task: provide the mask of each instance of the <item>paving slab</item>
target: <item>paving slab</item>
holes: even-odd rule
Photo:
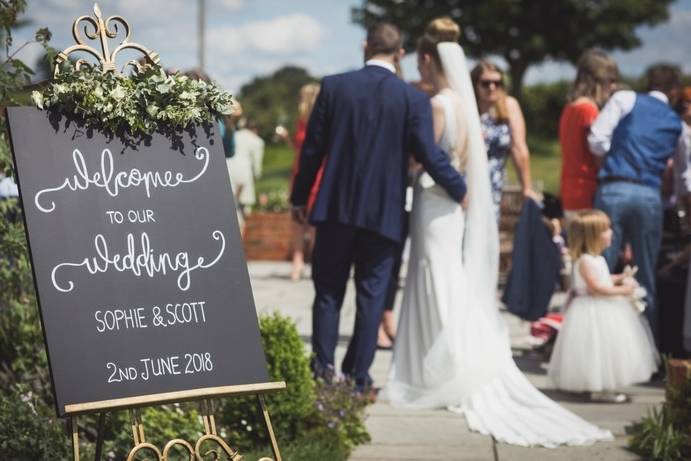
[[[635,454],[626,449],[627,442],[625,438],[617,438],[611,442],[598,443],[592,446],[586,447],[565,447],[556,449],[536,448],[525,448],[502,444],[497,444],[497,459],[500,461],[620,461],[639,460],[640,458]]]

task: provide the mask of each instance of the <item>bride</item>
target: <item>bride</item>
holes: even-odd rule
[[[423,81],[434,88],[432,102],[436,141],[449,155],[454,165],[466,175],[468,186],[468,205],[466,211],[455,202],[424,172],[417,181],[410,224],[411,252],[398,332],[387,390],[391,405],[410,408],[446,407],[464,414],[470,428],[503,442],[525,446],[539,445],[553,447],[561,444],[582,445],[613,438],[610,432],[600,429],[561,407],[538,391],[519,370],[512,357],[508,331],[497,308],[496,293],[498,265],[498,232],[492,206],[487,160],[476,103],[464,54],[457,42],[460,34],[459,26],[448,17],[431,21],[418,45],[418,65]]]

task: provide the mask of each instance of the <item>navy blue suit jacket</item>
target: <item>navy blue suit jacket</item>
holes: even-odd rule
[[[370,65],[360,70],[326,77],[322,80],[321,89],[308,124],[307,134],[301,151],[299,167],[291,195],[291,203],[295,206],[305,205],[318,170],[323,162],[325,167],[319,191],[310,218],[312,225],[325,222],[345,224],[372,231],[395,241],[403,240],[404,205],[409,155],[413,154],[435,181],[445,189],[454,200],[461,201],[466,191],[465,181],[450,164],[447,155],[435,145],[430,100],[426,95],[398,78],[395,74],[380,66]]]

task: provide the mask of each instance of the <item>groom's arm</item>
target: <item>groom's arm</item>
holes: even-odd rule
[[[413,93],[411,100],[411,113],[410,128],[412,148],[414,155],[418,162],[422,164],[429,175],[455,200],[460,203],[464,199],[466,192],[466,185],[464,179],[451,165],[447,154],[439,148],[435,142],[431,105],[429,99],[421,93]]]
[[[294,207],[303,207],[307,204],[310,191],[315,180],[318,171],[322,164],[328,144],[329,121],[328,116],[328,83],[326,78],[322,80],[320,90],[308,123],[305,139],[301,150],[298,170],[294,182],[290,200]]]

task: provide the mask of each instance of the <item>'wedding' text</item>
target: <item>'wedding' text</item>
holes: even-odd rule
[[[212,233],[212,238],[220,242],[219,252],[213,260],[207,263],[204,257],[197,257],[196,264],[190,265],[190,256],[187,250],[172,254],[168,252],[156,252],[151,246],[148,234],[142,231],[138,249],[136,245],[134,235],[129,232],[126,237],[127,247],[125,254],[111,254],[107,241],[102,234],[97,234],[94,240],[95,256],[84,258],[81,262],[73,263],[68,262],[56,265],[51,272],[51,278],[54,288],[61,292],[71,292],[74,288],[74,282],[70,280],[65,285],[57,281],[57,275],[60,270],[69,267],[84,267],[91,274],[103,273],[113,270],[120,272],[131,272],[137,277],[147,275],[152,278],[159,274],[165,275],[169,272],[178,273],[177,283],[179,290],[186,291],[190,288],[190,274],[197,269],[207,269],[215,265],[221,258],[225,251],[225,238],[222,232],[216,229]]]

